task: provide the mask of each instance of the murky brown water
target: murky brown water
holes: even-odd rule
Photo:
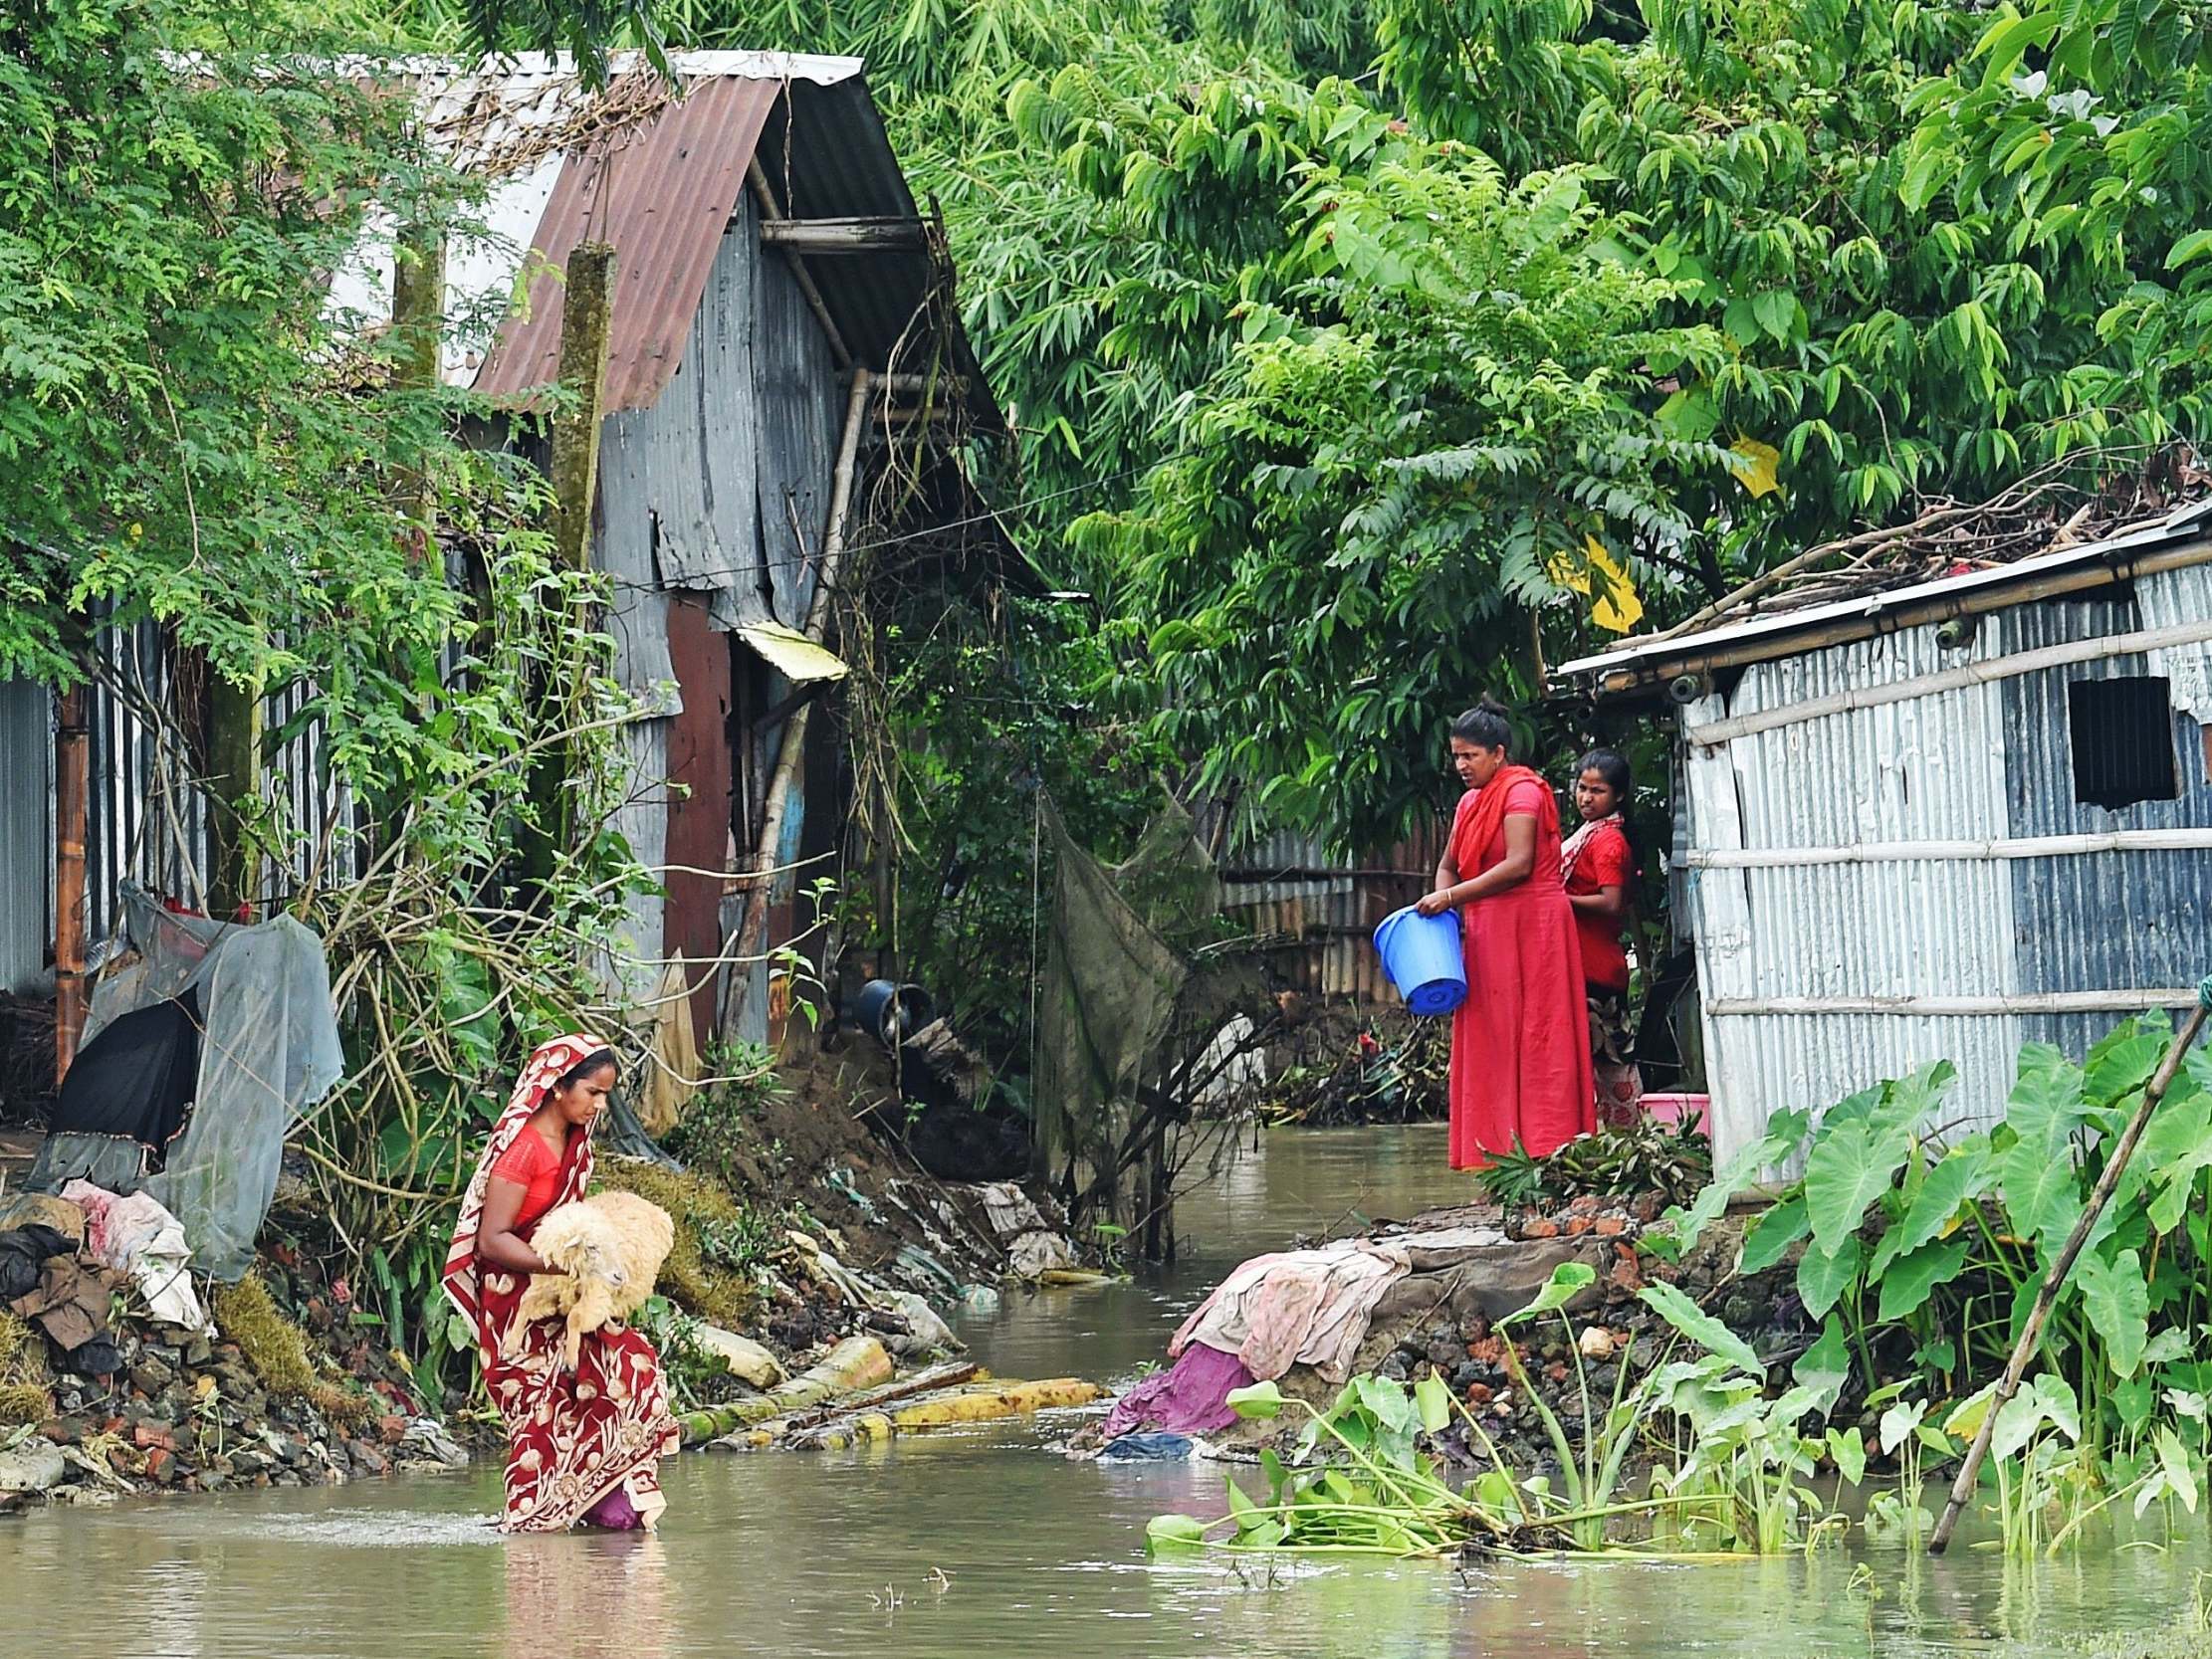
[[[2186,1643],[2203,1547],[2090,1553],[2025,1573],[1970,1549],[1936,1564],[1896,1548],[1703,1567],[1598,1563],[1455,1572],[1438,1566],[1300,1565],[1268,1582],[1263,1568],[1145,1562],[1143,1523],[1161,1510],[1218,1511],[1218,1469],[1074,1465],[1039,1449],[1069,1424],[995,1425],[857,1454],[689,1456],[665,1466],[672,1507],[662,1536],[502,1541],[488,1526],[498,1487],[494,1471],[320,1491],[241,1494],[38,1515],[0,1526],[0,1655],[127,1659],[445,1659],[449,1656],[571,1655],[650,1659],[679,1655],[1239,1656],[1606,1655],[1804,1659],[1817,1655],[2082,1654],[2134,1631]],[[1356,1209],[1397,1215],[1460,1192],[1434,1130],[1288,1135],[1187,1205],[1185,1267],[1159,1283],[1021,1297],[969,1333],[983,1357],[1006,1374],[1129,1374],[1226,1262]]]

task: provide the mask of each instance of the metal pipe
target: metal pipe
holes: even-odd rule
[[[56,736],[56,802],[57,806],[55,943],[57,992],[56,1081],[58,1086],[72,1064],[87,1011],[85,982],[86,847],[90,797],[88,697],[82,682],[60,693]]]

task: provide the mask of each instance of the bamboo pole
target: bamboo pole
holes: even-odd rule
[[[615,278],[616,250],[605,242],[584,242],[572,249],[566,260],[558,381],[566,395],[550,422],[548,477],[554,497],[552,525],[556,563],[578,573],[590,568],[590,540],[604,400],[611,303]],[[518,865],[529,886],[542,890],[550,883],[569,833],[571,745],[565,740],[551,743],[530,761],[527,786],[537,820],[523,840]],[[560,682],[565,666],[555,663],[540,670],[537,693],[551,709],[560,709],[568,693]]]
[[[786,245],[782,249],[787,265],[824,333],[837,366],[842,370],[853,366],[853,355],[827,307],[801,252],[796,248]],[[770,224],[786,220],[786,216],[757,155],[748,165],[748,179],[760,211],[765,239]]]
[[[2140,1138],[2212,1011],[2212,979],[2199,990],[2199,1002],[2175,1037],[2161,1065],[2144,1091],[2143,1100],[2116,1143],[2086,1206],[2044,1280],[1996,1391],[1989,1402],[1973,1442],[1954,1481],[1946,1506],[1928,1542],[1929,1555],[1943,1555],[1962,1512],[1972,1496],[1982,1459],[1986,1456],[2000,1412],[2013,1399],[2059,1293],[2133,1152]]]
[[[243,804],[259,800],[262,791],[261,750],[264,731],[264,707],[256,688],[235,686],[207,664],[205,706],[206,784],[212,809],[207,815],[210,914],[224,921],[248,916],[260,893],[260,858],[246,830]]]
[[[812,702],[795,708],[784,722],[777,761],[765,800],[762,827],[755,850],[742,921],[722,952],[727,957],[735,944],[747,949],[762,929],[782,826],[802,756]],[[819,645],[825,636],[832,593],[840,574],[853,489],[856,454],[873,378],[867,370],[855,369],[840,446],[833,472],[831,502],[821,556],[803,630],[807,639]],[[745,1005],[749,976],[733,975],[722,1024],[725,1037],[734,1036]]]
[[[589,528],[594,500],[616,249],[602,241],[576,245],[566,260],[558,381],[571,395],[552,421],[550,471],[555,501],[555,540],[560,561],[571,570],[584,570],[589,564]]]
[[[56,1081],[58,1086],[72,1064],[86,1015],[85,964],[87,842],[89,810],[89,734],[86,687],[80,682],[59,694],[56,740],[56,847],[55,947],[57,988]]]
[[[392,318],[394,342],[393,377],[399,387],[432,394],[440,387],[447,245],[442,230],[412,221],[400,230],[396,243],[392,293]],[[426,464],[400,467],[394,482],[394,494],[407,525],[404,533],[409,554],[427,568],[438,563],[431,476]]]

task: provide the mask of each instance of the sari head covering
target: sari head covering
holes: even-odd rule
[[[530,1057],[506,1108],[495,1124],[468,1186],[441,1278],[448,1296],[479,1337],[488,1360],[496,1354],[496,1337],[485,1330],[481,1287],[476,1258],[476,1242],[492,1169],[502,1154],[512,1145],[560,1077],[581,1061],[609,1046],[593,1035],[572,1032],[542,1045]],[[588,1127],[566,1162],[566,1179],[555,1203],[566,1203],[584,1195],[593,1165]]]
[[[1517,784],[1530,781],[1541,788],[1546,806],[1539,809],[1539,833],[1558,834],[1557,806],[1548,784],[1531,767],[1512,763],[1501,765],[1488,782],[1462,799],[1447,846],[1454,865],[1463,881],[1482,869],[1483,854],[1503,824],[1508,797]]]

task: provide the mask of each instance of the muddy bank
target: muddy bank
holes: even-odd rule
[[[1076,1271],[1079,1259],[1048,1199],[1013,1185],[938,1179],[883,1126],[904,1129],[899,1078],[883,1049],[855,1044],[814,1055],[738,1101],[701,1097],[686,1131],[668,1138],[692,1155],[689,1169],[602,1152],[596,1184],[638,1191],[670,1211],[679,1237],[657,1285],[666,1306],[644,1323],[661,1346],[678,1411],[764,1399],[851,1340],[879,1345],[889,1366],[922,1367],[959,1349],[943,1316],[961,1303],[985,1305],[1007,1279]],[[78,1261],[96,1288],[85,1300],[113,1308],[97,1348],[63,1349],[36,1325],[0,1313],[0,1513],[47,1503],[100,1503],[127,1493],[177,1493],[337,1483],[498,1454],[497,1418],[466,1397],[463,1359],[418,1379],[296,1182],[287,1180],[265,1231],[256,1271],[238,1287],[208,1287],[209,1328],[192,1332],[151,1321],[121,1278]]]

